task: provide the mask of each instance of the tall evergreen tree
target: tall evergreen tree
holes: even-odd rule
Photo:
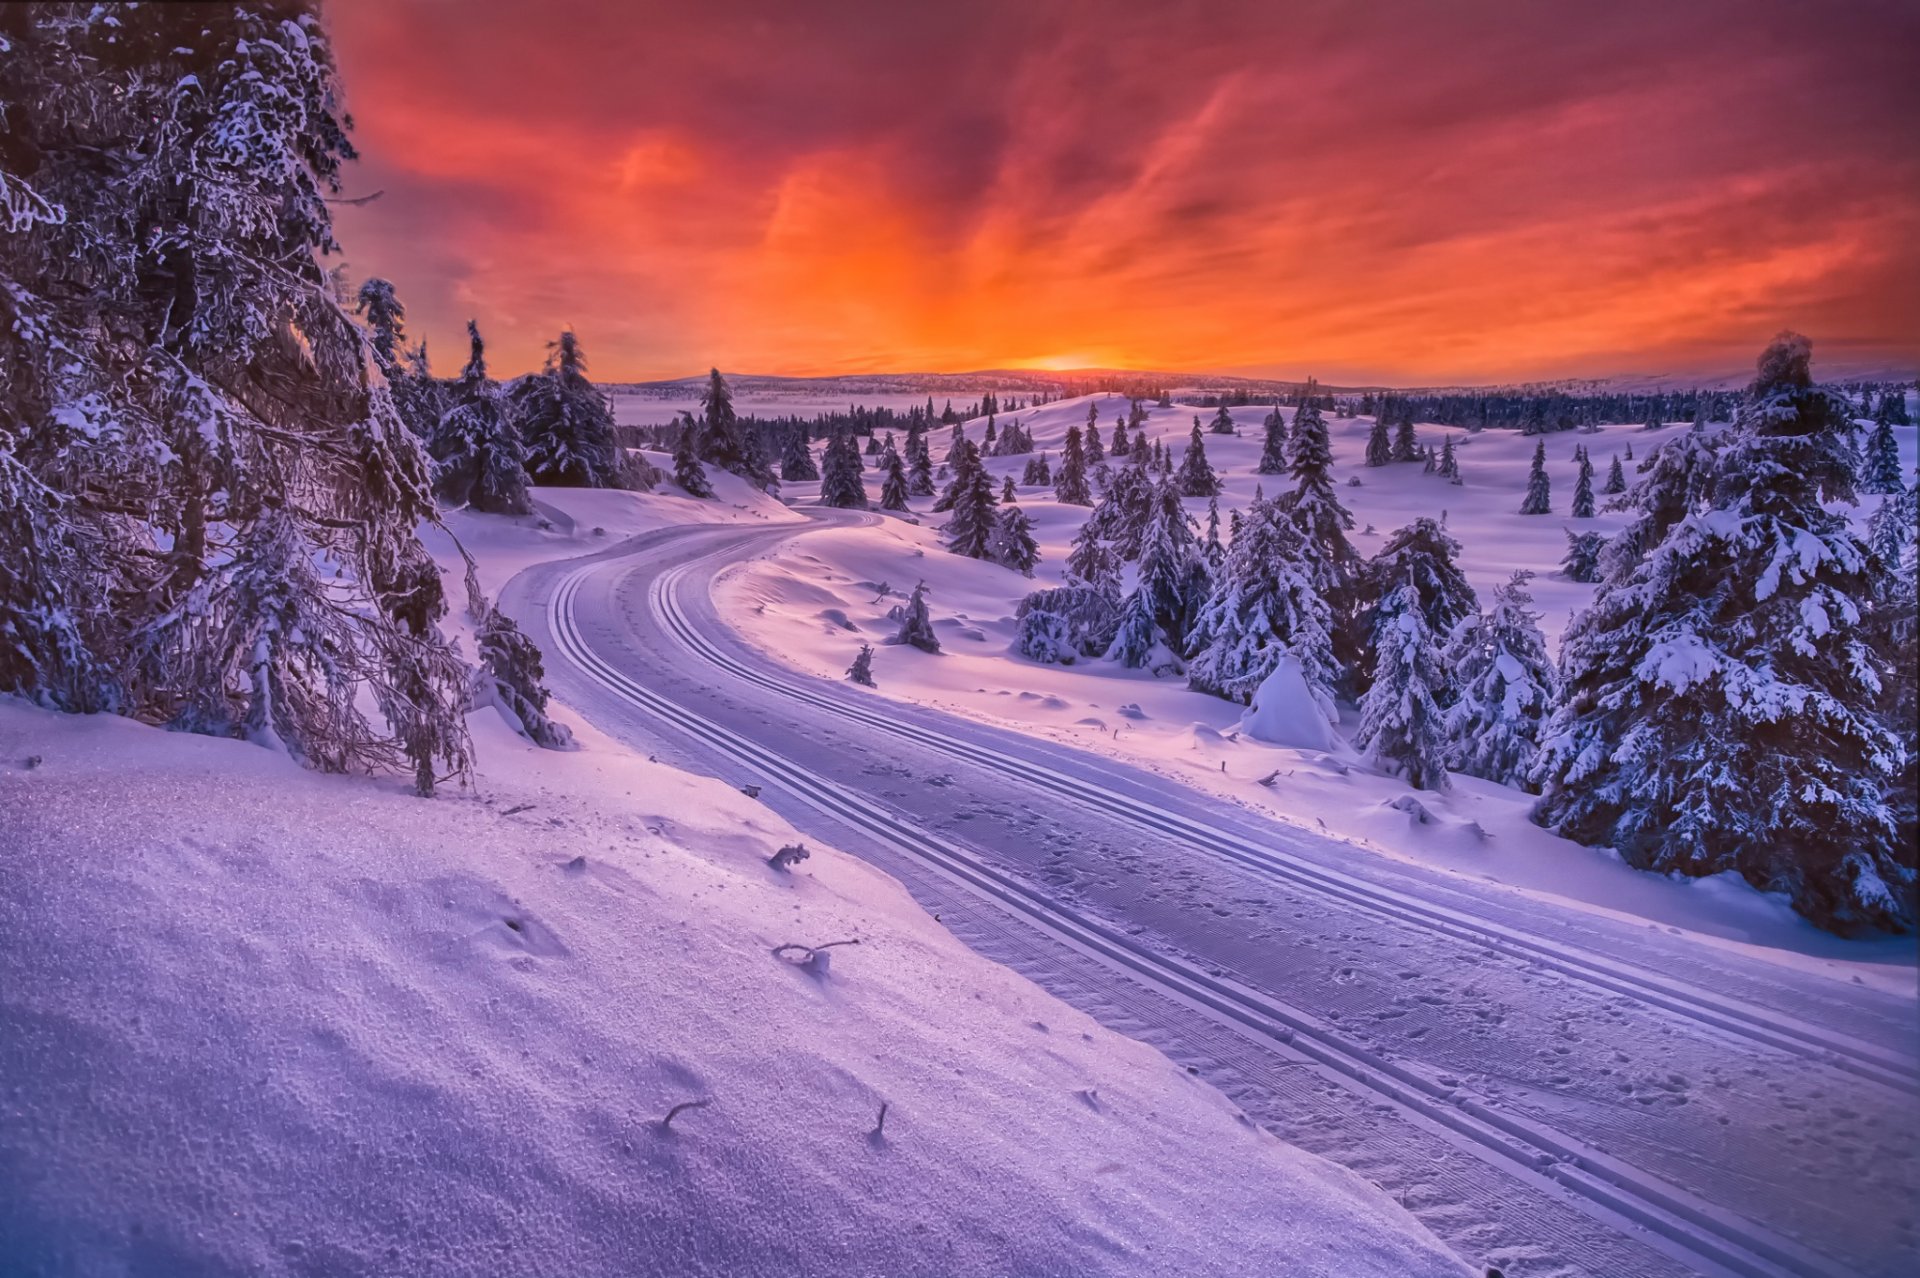
[[[1538,750],[1539,734],[1555,700],[1556,678],[1526,585],[1532,573],[1520,570],[1508,583],[1493,588],[1492,608],[1458,625],[1446,648],[1443,664],[1459,694],[1446,716],[1445,764],[1449,770],[1529,789]]]
[[[1577,451],[1578,472],[1571,507],[1571,517],[1581,519],[1595,517],[1595,501],[1592,481],[1593,467],[1585,448],[1581,447]]]
[[[994,518],[987,545],[987,558],[1017,572],[1030,576],[1042,555],[1027,516],[1016,504],[1002,505]]]
[[[519,382],[511,400],[526,453],[526,467],[533,483],[550,486],[611,488],[620,487],[650,488],[659,478],[648,463],[629,465],[616,443],[613,418],[605,399],[586,377],[587,359],[574,333],[566,329],[550,346],[545,372]]]
[[[702,461],[732,473],[745,475],[748,468],[748,453],[744,429],[734,408],[731,389],[717,368],[712,368],[703,397],[699,451]]]
[[[194,8],[19,6],[2,17],[5,127],[0,132],[0,312],[0,688],[65,710],[110,711],[194,731],[249,738],[324,770],[406,768],[422,792],[466,768],[465,670],[434,624],[446,613],[439,575],[415,530],[435,518],[426,455],[398,415],[366,335],[339,304],[321,258],[337,250],[327,201],[351,157],[327,32],[310,5],[284,0]]]
[[[1256,474],[1278,474],[1286,472],[1288,432],[1287,426],[1278,403],[1265,418],[1263,424],[1264,435],[1262,452],[1256,467]]]
[[[1461,478],[1453,436],[1449,434],[1444,439],[1438,466],[1438,472],[1442,478],[1452,481],[1457,481]]]
[[[690,496],[703,499],[713,498],[714,491],[699,457],[696,437],[698,428],[689,418],[684,421],[679,433],[673,457],[675,482]]]
[[[1100,465],[1107,457],[1103,446],[1097,422],[1089,424],[1085,438],[1086,460],[1089,467]]]
[[[865,489],[858,448],[847,429],[836,429],[830,439],[823,456],[820,504],[828,507],[866,510],[870,503]]]
[[[1866,443],[1864,461],[1860,477],[1862,491],[1871,494],[1895,494],[1904,491],[1900,470],[1898,447],[1889,422],[1883,414],[1870,433]]]
[[[475,322],[469,320],[470,358],[451,394],[452,405],[433,434],[434,486],[438,499],[451,506],[465,506],[476,511],[517,516],[532,513],[533,507],[527,488],[524,453],[499,387],[488,375],[483,343]]]
[[[1619,455],[1615,454],[1611,459],[1607,479],[1603,488],[1603,493],[1610,495],[1616,495],[1624,493],[1628,487]]]
[[[1528,487],[1519,512],[1524,515],[1542,515],[1551,513],[1551,487],[1545,464],[1545,445],[1543,440],[1536,445],[1528,481]]]
[[[936,491],[933,480],[930,450],[924,435],[909,434],[907,458],[909,494],[915,496],[933,496]]]
[[[1306,558],[1310,580],[1338,617],[1349,610],[1348,591],[1359,569],[1360,559],[1345,535],[1355,524],[1352,516],[1339,500],[1332,473],[1333,458],[1329,433],[1320,409],[1310,404],[1297,410],[1290,441],[1291,456],[1290,469],[1296,485],[1279,503],[1302,536],[1299,552]]]
[[[1597,532],[1575,533],[1568,529],[1565,533],[1568,545],[1562,562],[1564,574],[1572,581],[1589,584],[1599,582],[1603,576],[1603,559],[1608,540],[1605,535]]]
[[[821,476],[812,457],[807,429],[801,425],[788,434],[783,448],[780,468],[782,479],[789,483],[816,480]]]
[[[402,373],[402,354],[404,350],[404,324],[406,312],[391,281],[372,276],[363,283],[357,294],[355,313],[365,319],[376,364],[391,382]]]
[[[1235,428],[1228,406],[1223,402],[1219,407],[1209,427],[1212,433],[1224,435],[1234,434]],[[1141,420],[1144,424],[1144,413]]]
[[[952,500],[950,507],[952,516],[943,531],[948,548],[954,553],[976,559],[989,558],[996,503],[990,476],[971,441],[963,440],[950,489]]]
[[[1426,621],[1416,585],[1410,579],[1401,581],[1385,597],[1378,608],[1379,624],[1374,637],[1376,654],[1374,679],[1361,704],[1361,722],[1353,743],[1379,768],[1402,778],[1416,788],[1441,791],[1449,787],[1444,763],[1447,738],[1439,691],[1444,683],[1440,656]]]
[[[1229,550],[1213,591],[1199,613],[1190,639],[1194,657],[1188,669],[1190,687],[1246,704],[1284,655],[1293,655],[1329,722],[1338,722],[1333,700],[1337,677],[1331,640],[1332,614],[1302,564],[1301,533],[1274,504],[1261,499],[1251,505]]]
[[[1396,462],[1412,462],[1420,459],[1421,453],[1415,431],[1415,424],[1410,413],[1400,418],[1396,424],[1391,445],[1391,459]]]
[[[1021,482],[1023,486],[1036,487],[1046,487],[1055,484],[1048,455],[1043,452],[1030,458],[1023,470]]]
[[[1424,630],[1430,637],[1449,636],[1458,624],[1479,611],[1478,598],[1456,564],[1461,546],[1432,518],[1420,518],[1391,534],[1379,552],[1366,565],[1354,591],[1364,602],[1352,613],[1350,651],[1356,652],[1360,673],[1370,678],[1377,636],[1389,618],[1385,600],[1403,586],[1411,583],[1413,598],[1420,608]],[[1440,690],[1443,703],[1449,699],[1443,677],[1429,685]]]
[[[1199,423],[1196,419],[1175,480],[1176,485],[1183,495],[1193,497],[1215,497],[1221,490],[1218,479],[1206,456],[1204,442]]]
[[[1700,504],[1687,506],[1639,556],[1622,559],[1562,645],[1563,699],[1543,737],[1539,822],[1581,842],[1612,846],[1631,866],[1701,876],[1734,870],[1759,889],[1787,893],[1796,909],[1821,926],[1843,931],[1914,927],[1915,848],[1902,844],[1884,793],[1905,752],[1873,712],[1882,687],[1878,660],[1861,633],[1871,594],[1871,554],[1825,502],[1851,499],[1851,471],[1841,441],[1846,409],[1812,384],[1809,341],[1783,333],[1760,358],[1758,376],[1729,438],[1712,458]]]
[[[420,441],[431,441],[438,429],[439,423],[451,406],[446,390],[432,374],[426,345],[423,341],[402,354],[401,367],[388,378],[389,390],[400,418]]]
[[[1186,654],[1188,634],[1211,589],[1205,562],[1176,487],[1164,481],[1151,490],[1150,512],[1142,537],[1139,578],[1135,590],[1166,650],[1177,660]],[[1130,655],[1141,655],[1136,647]]]
[[[909,488],[904,461],[898,452],[890,450],[884,455],[885,474],[882,486],[881,509],[899,512],[909,512]]]
[[[1370,430],[1365,456],[1365,464],[1370,467],[1378,467],[1388,465],[1392,460],[1392,449],[1388,426],[1383,418],[1377,417]]]

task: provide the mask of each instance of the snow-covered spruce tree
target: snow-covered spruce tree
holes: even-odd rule
[[[995,499],[990,475],[981,461],[976,447],[969,441],[963,440],[950,490],[952,494],[951,518],[942,530],[948,549],[954,553],[976,559],[990,558],[991,537],[995,526]]]
[[[1331,612],[1305,569],[1301,533],[1273,503],[1261,499],[1249,507],[1209,597],[1199,613],[1190,641],[1194,655],[1188,669],[1190,687],[1245,704],[1286,653],[1295,658],[1329,722],[1338,722],[1333,700],[1337,677],[1333,654]]]
[[[1590,584],[1600,582],[1604,574],[1603,561],[1608,540],[1605,535],[1597,532],[1576,532],[1564,529],[1568,544],[1562,563],[1563,570],[1568,579],[1575,582]]]
[[[1624,471],[1618,454],[1614,454],[1611,459],[1607,478],[1602,490],[1605,495],[1617,495],[1625,492],[1627,487]]]
[[[807,429],[803,424],[789,431],[783,446],[780,467],[780,477],[786,482],[814,481],[820,479],[820,472],[813,459]]]
[[[882,509],[899,512],[910,511],[908,482],[904,461],[898,452],[889,450],[883,458],[884,474],[880,504]]]
[[[1421,453],[1412,416],[1408,414],[1401,417],[1395,426],[1391,446],[1391,459],[1396,462],[1412,462],[1420,459]]]
[[[1457,625],[1480,610],[1477,596],[1457,566],[1460,545],[1432,518],[1420,518],[1391,534],[1379,552],[1364,566],[1362,578],[1354,587],[1361,603],[1352,616],[1350,648],[1357,653],[1359,684],[1372,677],[1376,637],[1388,618],[1386,599],[1410,582],[1427,634],[1437,637],[1450,635]],[[1443,703],[1449,699],[1443,678],[1430,685],[1440,690]]]
[[[875,651],[871,644],[862,643],[852,663],[845,674],[850,681],[865,687],[876,687],[872,672],[872,659]]]
[[[1099,656],[1109,649],[1119,624],[1119,601],[1110,587],[1068,586],[1034,591],[1022,599],[1016,610],[1017,629],[1014,647],[1019,654],[1044,663],[1071,665],[1080,658]]]
[[[613,417],[605,399],[586,377],[586,355],[573,331],[565,330],[550,344],[544,372],[517,382],[511,402],[526,455],[526,466],[532,483],[545,486],[605,488],[649,488],[660,478],[649,463],[641,463],[645,470],[625,466],[623,451],[616,446]]]
[[[417,438],[424,442],[432,440],[442,419],[451,406],[446,387],[432,374],[426,343],[422,341],[403,353],[400,370],[389,376],[389,391],[399,416]]]
[[[1218,408],[1216,413],[1209,425],[1210,433],[1225,435],[1232,435],[1236,429],[1227,404],[1222,403]],[[1135,425],[1144,424],[1145,416],[1143,411]]]
[[[1041,555],[1028,518],[1017,505],[1007,504],[1002,506],[994,517],[987,547],[987,558],[1021,574],[1030,576]]]
[[[1086,462],[1089,467],[1096,467],[1105,461],[1107,456],[1097,422],[1090,422],[1085,436]]]
[[[531,513],[534,507],[528,492],[523,450],[499,385],[488,376],[483,340],[475,322],[469,320],[470,358],[449,395],[450,406],[431,436],[435,494],[443,504],[487,513],[519,516]]]
[[[940,646],[932,625],[929,609],[925,598],[927,590],[925,582],[917,584],[909,600],[900,610],[900,628],[890,642],[912,646],[929,653],[939,653]]]
[[[956,422],[952,429],[949,446],[943,464],[950,469],[957,466],[962,449],[967,442],[963,424]]]
[[[748,468],[748,454],[745,430],[733,406],[731,389],[717,369],[712,368],[703,397],[699,452],[703,461],[735,474],[745,475]]]
[[[1608,576],[1592,606],[1575,620],[1562,646],[1563,699],[1542,738],[1538,821],[1579,842],[1610,846],[1635,867],[1698,876],[1733,870],[1761,890],[1786,893],[1797,910],[1820,926],[1843,932],[1914,927],[1915,848],[1902,844],[1885,796],[1889,779],[1903,766],[1904,749],[1873,713],[1882,689],[1879,661],[1861,635],[1872,598],[1871,553],[1824,503],[1851,499],[1851,471],[1841,441],[1845,409],[1812,385],[1809,341],[1783,332],[1760,358],[1757,382],[1712,464],[1702,499]]]
[[[1915,486],[1887,497],[1868,519],[1866,540],[1886,571],[1897,570],[1904,562],[1920,534],[1920,474],[1916,474]]]
[[[1379,624],[1374,637],[1376,652],[1374,679],[1361,703],[1361,722],[1353,743],[1378,767],[1420,789],[1443,790],[1449,788],[1445,768],[1446,731],[1438,693],[1444,684],[1441,661],[1416,586],[1405,578],[1389,592],[1378,608]]]
[[[908,488],[911,496],[933,496],[936,491],[933,480],[930,450],[923,435],[916,441],[910,434],[907,460],[908,468]]]
[[[1577,449],[1577,478],[1570,513],[1573,518],[1593,518],[1595,513],[1595,502],[1592,479],[1593,467],[1585,448]]]
[[[1062,462],[1054,481],[1056,499],[1063,504],[1090,506],[1093,502],[1087,479],[1087,465],[1083,450],[1079,426],[1069,427],[1066,437]]]
[[[524,735],[545,749],[567,749],[573,740],[570,730],[547,715],[550,692],[544,685],[544,666],[540,649],[519,630],[516,624],[496,607],[489,607],[476,631],[477,645],[496,699]]]
[[[1174,482],[1183,496],[1194,497],[1215,497],[1221,490],[1219,481],[1206,456],[1204,440],[1199,423],[1196,419]]]
[[[1861,491],[1871,494],[1894,494],[1904,490],[1900,469],[1898,447],[1889,421],[1884,413],[1867,437],[1860,477]]]
[[[406,312],[391,281],[372,276],[362,284],[357,294],[355,313],[364,318],[370,337],[370,343],[377,366],[391,382],[401,374],[404,345],[404,324]]]
[[[1212,588],[1205,561],[1176,487],[1165,480],[1152,490],[1149,516],[1142,538],[1139,576],[1130,604],[1136,610],[1142,610],[1152,623],[1157,644],[1169,654],[1174,670],[1187,651],[1188,635]],[[1118,655],[1124,665],[1150,664],[1155,644],[1140,645],[1137,622],[1131,632],[1124,608],[1120,638],[1128,640]]]
[[[1121,569],[1121,560],[1100,536],[1095,519],[1089,518],[1075,535],[1071,549],[1065,562],[1070,580],[1101,589],[1116,589]]]
[[[1388,465],[1392,460],[1392,449],[1388,426],[1382,418],[1376,418],[1370,430],[1365,456],[1365,464],[1370,467],[1378,467]]]
[[[1551,513],[1551,487],[1545,464],[1545,444],[1543,439],[1536,446],[1529,474],[1528,485],[1519,513],[1525,515],[1542,515]]]
[[[1048,455],[1042,452],[1030,458],[1023,469],[1021,480],[1022,486],[1037,487],[1051,486],[1054,482]]]
[[[690,497],[710,500],[714,495],[714,491],[699,456],[697,444],[698,426],[690,418],[683,421],[673,454],[674,480]]]
[[[1011,475],[1004,476],[1000,499],[1003,505],[1017,503],[1017,488]]]
[[[1108,454],[1115,458],[1130,458],[1133,454],[1133,445],[1126,434],[1124,422],[1116,422]],[[1098,439],[1098,425],[1091,428],[1090,439]],[[1094,460],[1090,452],[1089,461]]]
[[[1277,403],[1263,421],[1264,432],[1262,453],[1256,466],[1256,474],[1283,474],[1287,468],[1287,455],[1288,427]]]
[[[1438,473],[1440,477],[1450,481],[1458,481],[1460,477],[1458,461],[1453,436],[1450,434],[1444,437],[1442,449],[1438,465]]]
[[[1310,575],[1316,588],[1336,612],[1345,606],[1341,600],[1359,569],[1360,559],[1345,536],[1355,523],[1338,497],[1332,474],[1333,458],[1329,433],[1319,408],[1309,405],[1297,410],[1290,441],[1290,471],[1295,481],[1294,489],[1279,500],[1279,505],[1303,536],[1300,552],[1310,560]]]
[[[823,455],[821,484],[819,501],[822,506],[847,509],[868,509],[870,502],[864,487],[863,472],[858,453],[858,447],[845,429],[837,429],[830,438]]]
[[[1210,498],[1202,548],[1210,573],[1224,562],[1226,555],[1226,549],[1220,537],[1220,517],[1218,497]]]
[[[336,250],[326,198],[353,152],[344,132],[329,41],[308,4],[240,3],[189,10],[168,6],[20,6],[5,15],[0,61],[0,208],[0,648],[0,687],[66,710],[107,710],[186,729],[274,743],[312,766],[334,769],[406,768],[422,791],[467,767],[464,670],[433,625],[446,611],[438,575],[414,530],[434,516],[426,456],[398,416],[365,332],[342,308],[321,259]]]
[[[1447,769],[1530,790],[1540,731],[1555,702],[1556,678],[1526,585],[1532,574],[1523,570],[1493,590],[1491,610],[1464,621],[1452,634],[1442,661],[1458,694],[1445,719]]]

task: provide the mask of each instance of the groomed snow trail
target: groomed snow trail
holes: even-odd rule
[[[505,591],[507,605],[543,646],[558,695],[616,736],[663,745],[697,768],[765,787],[763,797],[797,825],[883,865],[963,939],[1117,1028],[1154,1043],[1233,1095],[1257,1121],[1380,1182],[1466,1257],[1516,1274],[1894,1274],[1914,1262],[1911,1003],[1738,957],[1646,928],[1485,893],[1254,816],[1128,766],[779,669],[732,634],[714,613],[708,588],[716,571],[797,534],[789,527],[667,529],[584,560],[529,569]],[[823,525],[872,517],[818,511]]]

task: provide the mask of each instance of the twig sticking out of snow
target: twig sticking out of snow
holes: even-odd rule
[[[1257,783],[1265,787],[1271,788],[1276,785],[1279,775],[1279,771],[1275,769],[1264,777],[1258,779]]]
[[[788,963],[802,968],[817,976],[825,976],[829,970],[830,956],[825,952],[835,947],[862,943],[858,938],[848,940],[825,943],[817,946],[789,943],[775,947],[772,952],[774,956]],[[789,957],[789,953],[796,953],[799,957]]]
[[[876,1139],[884,1139],[884,1126],[889,1107],[887,1102],[881,1103],[875,1127],[871,1135]]]
[[[683,1111],[706,1108],[711,1104],[711,1098],[704,1098],[679,1103],[671,1107],[659,1125],[662,1132],[670,1131],[673,1120]]]
[[[809,852],[803,844],[782,846],[767,862],[773,869],[784,872],[789,871],[792,866],[809,858]]]
[[[501,816],[510,816],[531,810],[538,805],[528,803],[516,805],[502,811]]]

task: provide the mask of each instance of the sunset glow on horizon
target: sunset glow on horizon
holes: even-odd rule
[[[1920,15],[1902,3],[1730,4],[961,3],[941,7],[874,3],[574,4],[542,12],[509,0],[335,0],[328,12],[362,157],[343,195],[383,197],[337,210],[348,275],[392,278],[444,375],[457,369],[467,317],[478,318],[500,372],[532,368],[558,328],[576,327],[602,381],[676,377],[708,368],[787,375],[1099,366],[1318,376],[1328,382],[1484,381],[1633,372],[1732,373],[1783,325],[1812,334],[1825,365],[1908,369],[1920,359],[1920,166],[1913,145]]]

